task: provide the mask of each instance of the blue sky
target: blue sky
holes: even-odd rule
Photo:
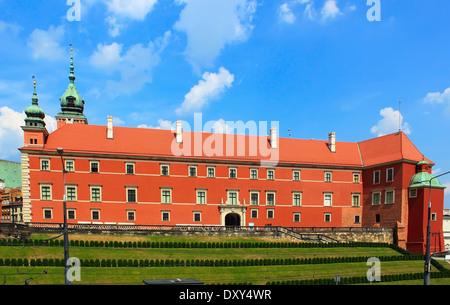
[[[279,136],[301,138],[327,139],[329,131],[335,131],[337,140],[355,142],[397,131],[399,124],[399,100],[402,119],[401,128],[425,155],[436,163],[435,174],[444,173],[450,169],[448,132],[450,128],[450,18],[450,2],[446,0],[421,1],[389,0],[369,1],[363,0],[52,0],[20,1],[16,0],[0,0],[0,159],[20,161],[17,149],[22,143],[23,110],[31,103],[32,75],[36,75],[39,103],[46,113],[49,130],[55,127],[54,117],[60,109],[59,99],[68,85],[70,43],[74,45],[76,85],[80,94],[86,102],[85,112],[90,124],[106,125],[107,115],[114,115],[116,126],[169,128],[178,118],[193,124],[193,112],[201,112],[203,120],[244,121],[279,121]],[[446,208],[450,208],[450,174],[439,179],[447,185]],[[367,11],[379,6],[380,21],[369,21]]]

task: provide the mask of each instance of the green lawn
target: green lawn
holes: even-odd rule
[[[138,267],[134,268],[118,267],[81,267],[81,281],[73,284],[106,284],[141,285],[143,279],[186,278],[193,278],[203,281],[207,284],[220,283],[241,283],[264,284],[269,281],[323,278],[333,278],[336,274],[342,277],[365,276],[368,268],[365,263],[343,263],[339,264],[301,265],[277,266],[228,267]],[[0,267],[0,274],[6,275],[6,284],[23,284],[26,278],[33,277],[31,284],[64,284],[64,271],[62,267]],[[400,262],[388,262],[382,263],[382,274],[395,274],[411,272],[421,272],[423,268],[423,261],[402,261]],[[43,270],[48,270],[44,275]]]
[[[369,267],[365,261],[354,263],[287,265],[226,267],[81,267],[81,281],[72,284],[142,285],[142,279],[193,278],[203,281],[207,284],[239,283],[264,284],[268,282],[325,278],[332,278],[336,275],[343,277],[364,277]],[[398,256],[402,254],[389,247],[353,247],[311,248],[117,248],[95,247],[80,247],[70,246],[69,251],[70,257],[76,257],[82,260],[110,259],[121,260],[164,260],[168,259],[177,260],[218,260],[269,259],[339,257],[369,257]],[[0,270],[0,283],[10,285],[14,284],[23,285],[26,279],[31,278],[30,284],[64,284],[64,267],[45,267],[41,266],[27,267],[11,267],[2,266]],[[142,236],[75,235],[71,235],[71,240],[107,240],[134,241],[221,242],[242,242],[251,241],[277,242],[281,240],[252,238],[182,237]],[[63,259],[63,247],[37,246],[0,246],[0,259]],[[423,273],[423,261],[418,260],[410,261],[381,261],[381,275],[412,273]],[[406,285],[422,285],[424,281],[413,280],[393,282],[379,283],[373,284]],[[431,279],[431,284],[450,285],[450,278],[438,279]],[[52,236],[43,235],[35,236],[31,238],[47,239]]]

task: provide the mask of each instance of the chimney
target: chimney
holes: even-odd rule
[[[176,142],[178,143],[182,143],[182,122],[181,120],[177,120],[176,123]]]
[[[328,144],[330,151],[334,153],[335,152],[336,152],[335,134],[335,133],[336,132],[330,132],[328,136]]]
[[[113,117],[112,115],[108,115],[107,120],[107,139],[113,139]]]
[[[274,127],[273,126],[270,130],[270,141],[272,149],[276,149],[278,148],[277,133],[277,129]]]

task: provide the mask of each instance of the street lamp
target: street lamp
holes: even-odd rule
[[[63,222],[63,226],[64,248],[64,258],[65,270],[64,274],[65,280],[65,284],[67,285],[71,284],[71,283],[68,278],[69,266],[68,267],[69,257],[69,242],[68,237],[67,218],[66,197],[65,175],[66,171],[64,162],[63,157],[63,148],[57,148],[57,153],[60,155],[62,164],[63,182]]]
[[[429,285],[430,283],[430,263],[431,259],[430,250],[430,246],[431,224],[431,189],[432,191],[431,184],[432,180],[444,175],[450,173],[450,171],[441,174],[433,177],[427,180],[414,182],[416,183],[415,184],[423,183],[428,181],[429,183],[429,193],[428,214],[427,230],[426,249],[425,259],[424,274],[424,285]]]

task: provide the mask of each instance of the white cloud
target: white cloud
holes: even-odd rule
[[[322,17],[325,20],[334,18],[339,15],[342,14],[340,10],[337,5],[337,1],[335,0],[326,0],[326,1],[321,11]]]
[[[57,60],[65,58],[65,53],[64,49],[60,45],[61,41],[63,40],[65,31],[63,25],[56,27],[52,26],[46,31],[39,29],[35,29],[30,35],[27,42],[28,47],[32,50],[32,54],[35,59]]]
[[[294,14],[291,9],[287,3],[284,3],[279,7],[278,12],[278,16],[280,20],[281,21],[290,24],[294,23],[294,22],[296,18]]]
[[[411,132],[410,126],[407,122],[403,123],[403,117],[398,110],[394,110],[390,107],[388,107],[380,110],[380,114],[383,118],[379,120],[377,125],[373,126],[370,132],[378,136],[382,136],[388,134],[398,131],[399,127],[399,121],[402,131],[406,134],[410,134]]]
[[[201,110],[205,106],[212,100],[217,99],[226,89],[230,88],[234,80],[234,75],[227,70],[221,66],[218,73],[214,73],[204,72],[202,81],[201,79],[198,84],[191,88],[190,92],[185,95],[185,99],[180,108],[176,109],[176,114],[182,114],[190,113]]]
[[[214,61],[220,54],[226,45],[247,40],[253,28],[251,22],[256,9],[256,0],[228,0],[224,1],[220,0],[177,0],[176,4],[185,5],[180,15],[180,19],[175,23],[174,28],[179,31],[185,33],[187,37],[187,45],[185,51],[187,59],[193,67],[195,71],[199,72],[204,67],[208,68],[212,67]]]
[[[140,128],[143,128],[158,129],[175,130],[175,123],[172,122],[168,120],[159,119],[158,121],[158,125],[157,126],[153,126],[145,124],[141,124],[136,127]]]
[[[443,93],[437,92],[428,93],[424,99],[424,102],[427,103],[434,105],[436,104],[440,104],[444,105],[445,109],[444,110],[445,115],[450,116],[450,87],[446,89],[442,92]]]
[[[168,44],[172,33],[168,30],[163,36],[158,38],[154,41],[150,41],[145,47],[142,43],[131,46],[123,55],[123,45],[114,42],[108,45],[98,44],[97,48],[91,56],[90,61],[93,66],[103,70],[108,73],[112,73],[116,72],[120,74],[120,81],[115,81],[111,80],[107,81],[106,92],[112,95],[133,93],[138,91],[146,84],[152,82],[152,71],[160,63],[160,55]]]
[[[428,93],[424,100],[425,102],[433,104],[437,104],[448,103],[450,104],[450,87],[446,89],[441,93],[439,92]]]
[[[107,11],[111,14],[106,17],[106,22],[110,25],[109,32],[110,36],[115,37],[119,36],[121,31],[126,25],[130,20],[141,21],[145,19],[148,14],[150,14],[154,7],[157,3],[157,0],[106,0]]]
[[[157,0],[108,0],[107,5],[108,11],[119,17],[123,17],[143,21],[147,15],[152,11],[154,7],[157,3]]]
[[[234,132],[234,128],[229,126],[224,119],[220,119],[216,121],[215,122],[213,128],[214,133],[233,134]]]

